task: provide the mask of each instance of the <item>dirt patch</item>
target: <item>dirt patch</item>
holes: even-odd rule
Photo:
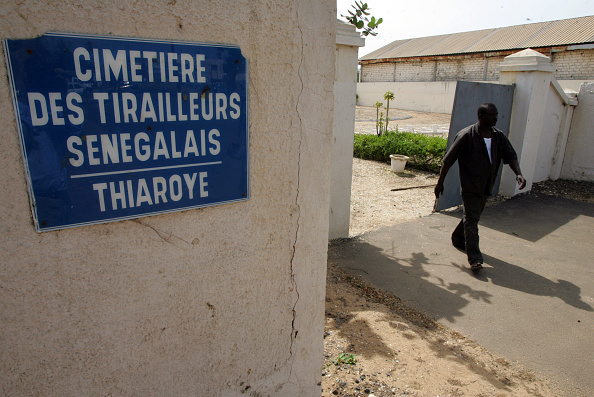
[[[559,179],[554,181],[547,181],[533,184],[532,191],[580,201],[594,203],[594,182],[576,181],[563,180]]]
[[[466,337],[447,328],[401,301],[398,297],[378,289],[355,276],[346,273],[332,263],[328,263],[326,298],[326,316],[322,396],[545,396],[563,396],[548,379],[488,351]],[[388,164],[354,158],[351,204],[351,238],[381,226],[410,221],[431,214],[435,200],[432,187],[437,181],[437,175],[408,169],[402,174],[393,174]],[[594,183],[563,181],[549,181],[534,185],[533,191],[594,203]],[[442,118],[431,119],[428,113],[423,121],[429,125]],[[334,243],[348,244],[348,240]],[[493,201],[505,199],[497,196]],[[407,190],[391,191],[402,188]]]
[[[515,363],[508,362],[505,358],[494,355],[467,338],[437,323],[427,316],[409,307],[395,296],[380,290],[330,264],[328,270],[326,305],[326,318],[323,378],[322,383],[322,396],[558,396],[543,379]]]

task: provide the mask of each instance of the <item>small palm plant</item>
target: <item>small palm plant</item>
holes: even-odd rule
[[[387,131],[389,120],[389,106],[390,100],[394,100],[394,93],[390,91],[388,91],[384,94],[384,98],[387,102],[386,107],[386,115],[385,128]]]
[[[376,134],[377,136],[381,136],[383,131],[382,129],[383,125],[383,114],[382,112],[382,117],[380,120],[380,114],[379,110],[383,105],[384,104],[378,101],[377,101],[374,106],[376,107]]]

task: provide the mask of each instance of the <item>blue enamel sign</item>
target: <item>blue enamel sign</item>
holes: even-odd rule
[[[4,44],[34,220],[38,231],[52,230],[133,218],[247,200],[249,195],[247,63],[237,46],[51,33],[31,40],[5,40]]]

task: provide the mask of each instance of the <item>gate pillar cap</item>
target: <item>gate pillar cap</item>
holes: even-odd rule
[[[550,58],[541,53],[531,49],[526,49],[505,57],[500,66],[500,72],[523,72],[534,71],[549,72],[551,73],[555,71],[555,67],[551,63]]]

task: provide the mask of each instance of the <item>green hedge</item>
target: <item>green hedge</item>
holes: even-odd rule
[[[426,136],[421,134],[409,132],[387,131],[382,136],[362,134],[355,134],[354,141],[354,156],[363,159],[373,160],[386,162],[390,161],[389,154],[399,154],[409,156],[407,166],[421,170],[439,173],[441,162],[446,150],[447,140],[443,138],[434,136]]]

